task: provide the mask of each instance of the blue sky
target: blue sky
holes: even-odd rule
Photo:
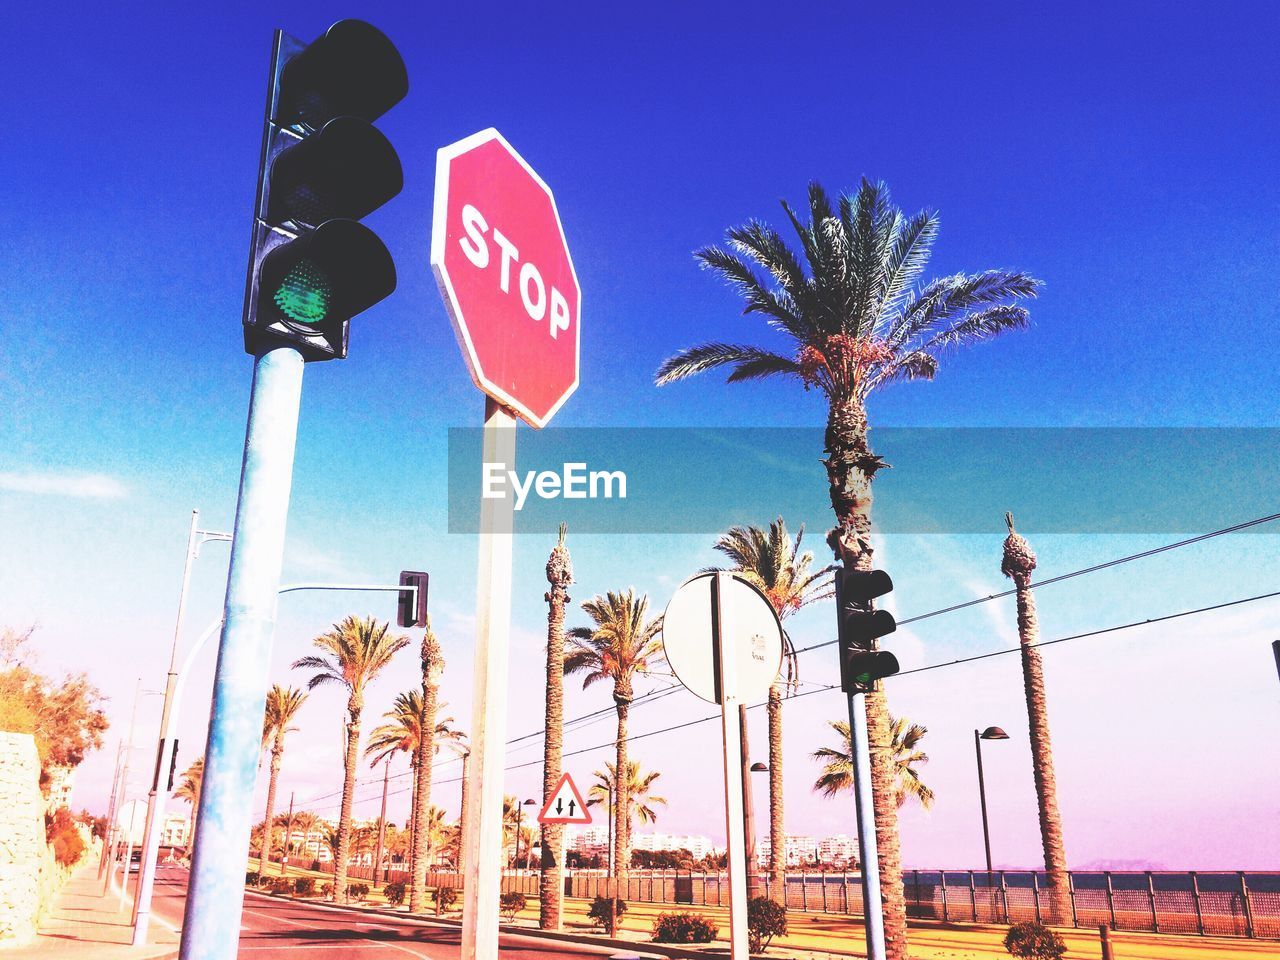
[[[816,426],[823,417],[818,397],[786,382],[727,388],[716,377],[655,390],[651,374],[671,351],[703,339],[771,340],[757,320],[742,320],[731,292],[695,266],[690,253],[750,216],[779,221],[778,197],[799,201],[810,178],[846,190],[863,174],[888,181],[904,209],[939,208],[943,223],[930,274],[1018,266],[1045,280],[1030,331],[946,360],[937,383],[893,388],[874,401],[875,423],[896,426],[1275,426],[1277,240],[1275,9],[1239,3],[1209,13],[1165,4],[1080,4],[1050,12],[1023,5],[877,7],[728,5],[430,11],[413,4],[224,4],[217,13],[132,4],[60,14],[14,10],[0,84],[8,92],[0,163],[1,351],[0,364],[0,609],[5,623],[38,622],[46,666],[89,670],[110,696],[119,734],[136,675],[158,687],[172,626],[188,512],[198,505],[208,527],[231,525],[250,376],[239,324],[271,29],[311,39],[344,15],[372,20],[400,46],[410,72],[410,96],[378,122],[405,163],[405,192],[366,221],[386,240],[400,271],[397,293],[352,323],[350,359],[306,369],[285,579],[380,580],[408,567],[433,571],[432,605],[451,663],[445,697],[467,717],[475,542],[445,531],[446,428],[477,425],[483,407],[461,360],[427,263],[435,149],[484,127],[497,126],[553,187],[583,290],[582,386],[556,417],[558,426]],[[1050,675],[1072,861],[1104,858],[1116,822],[1145,823],[1151,802],[1169,811],[1165,828],[1122,854],[1175,866],[1276,866],[1280,836],[1239,838],[1280,785],[1276,762],[1217,737],[1189,756],[1184,703],[1164,686],[1194,674],[1205,634],[1219,630],[1224,675],[1186,697],[1226,730],[1275,728],[1274,604],[1168,630],[1160,659],[1131,632],[1113,686],[1100,693],[1081,644],[1048,655]],[[1247,536],[1194,548],[1041,599],[1047,636],[1271,590],[1277,570],[1273,536]],[[900,708],[929,723],[939,810],[908,814],[907,860],[918,865],[977,863],[968,733],[974,724],[1024,725],[1014,659],[982,668],[981,703],[1007,711],[994,721],[974,715],[960,669],[935,671]],[[887,538],[904,614],[998,588],[999,515],[989,537]],[[704,536],[575,539],[576,596],[634,583],[662,607],[674,584],[714,558]],[[348,611],[392,614],[386,600],[295,597],[282,602],[273,673],[280,680],[311,637]],[[804,759],[840,703],[816,695],[798,703],[790,807],[815,830],[848,831],[851,817],[808,794]],[[513,677],[536,676],[546,536],[518,540]],[[694,802],[708,788],[682,750],[653,737],[641,759],[665,771],[671,829],[719,833]],[[306,709],[335,733],[298,735],[298,796],[333,789],[339,698],[321,690]],[[977,612],[933,621],[915,637],[923,663],[991,647],[996,623]],[[1087,721],[1105,691],[1159,758],[1141,778],[1121,745],[1095,756]],[[1035,826],[1028,765],[1009,743],[1008,863],[1035,862]],[[1156,537],[1038,538],[1044,571],[1057,572],[1163,541]],[[227,548],[211,544],[197,567],[188,637],[218,612]],[[1197,783],[1198,766],[1250,760],[1258,786],[1220,798]],[[512,733],[539,726],[539,691],[521,686],[512,696]],[[1106,821],[1090,795],[1101,775],[1134,779]],[[100,803],[111,760],[100,754],[82,770],[81,800]],[[184,721],[184,756],[201,740],[206,670]],[[814,611],[796,627],[824,640],[829,612]],[[570,700],[571,715],[607,703],[595,689]],[[583,747],[608,740],[608,721],[575,735]],[[537,769],[512,772],[512,790],[533,790]],[[407,659],[380,695],[413,683]],[[682,702],[651,725],[702,709]],[[821,532],[827,517],[787,517]],[[830,679],[833,663],[805,675]]]

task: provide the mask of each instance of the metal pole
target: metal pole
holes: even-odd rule
[[[510,495],[494,498],[481,497],[477,578],[477,631],[474,664],[474,686],[471,749],[474,759],[468,772],[471,809],[464,840],[467,869],[464,885],[461,960],[498,960],[498,904],[501,882],[503,774],[507,701],[514,501]],[[514,469],[516,425],[513,415],[491,398],[486,398],[482,447],[484,463]]]
[[[755,824],[753,790],[749,751],[746,705],[739,703],[739,725],[742,732],[740,749],[744,804],[744,831],[747,866],[747,876],[748,898],[760,895],[760,881],[758,867],[758,851]]]
[[[129,770],[130,756],[134,739],[137,708],[141,690],[141,677],[135,683],[135,691],[128,734],[125,744],[119,783],[115,805],[115,818],[117,821],[124,805],[124,800],[127,793],[127,785]],[[104,895],[109,884],[115,866],[109,865]],[[128,864],[125,863],[125,883],[127,883]]]
[[[122,909],[127,893],[132,854],[134,847],[134,832],[137,810],[137,799],[129,812],[129,823],[125,845],[125,856],[123,862],[121,884],[118,899],[118,909]]]
[[[290,857],[289,856],[294,818],[294,801],[295,793],[291,790],[289,811],[287,823],[286,834],[279,874],[284,877]]]
[[[165,700],[161,721],[158,762],[148,800],[147,824],[144,830],[144,848],[141,861],[138,892],[134,904],[132,945],[137,946],[145,944],[148,933],[161,828],[167,797],[172,784],[168,783],[164,792],[157,789],[164,763],[164,757],[168,753],[170,766],[176,761],[176,739],[170,736],[170,727],[180,710],[185,682],[195,657],[222,622],[218,620],[209,625],[192,646],[180,669],[175,673],[172,658],[165,693]],[[180,600],[179,631],[182,617]],[[174,651],[176,655],[176,633]],[[193,810],[193,831],[195,819]]]
[[[1276,663],[1278,676],[1280,673],[1280,639],[1272,641],[1272,647],[1274,656]]]
[[[111,789],[103,838],[103,844],[97,877],[101,879],[109,859],[112,846],[114,842],[115,827],[114,823],[119,785],[119,778],[123,749],[123,742],[118,740],[115,768],[113,773]]]
[[[871,783],[870,746],[866,720],[865,693],[848,694],[848,702],[854,770],[856,811],[861,869],[866,941],[869,960],[885,960],[883,913],[879,875],[877,843]]]
[[[989,834],[989,827],[987,807],[985,793],[985,787],[980,734],[975,728],[974,737],[980,794],[980,799],[987,872],[990,878],[993,868]]]
[[[382,858],[385,836],[386,815],[389,777],[390,755],[388,755],[384,768],[384,778],[375,855],[372,874],[372,883],[375,890],[379,882],[379,872]],[[385,883],[386,875],[384,870],[382,876],[382,882]]]
[[[279,347],[256,357],[225,603],[225,617],[214,684],[197,834],[181,939],[181,960],[232,960],[237,952],[244,893],[243,873],[248,854],[252,802],[282,562],[304,363],[301,353],[291,347]]]
[[[741,768],[742,733],[735,659],[726,651],[727,639],[723,635],[720,596],[731,575],[723,572],[717,572],[711,582],[711,611],[713,662],[716,667],[722,714],[726,808],[727,869],[730,899],[730,954],[733,960],[745,960],[749,957],[747,919],[747,904],[748,898],[743,783]]]
[[[147,811],[138,892],[134,902],[132,946],[145,945],[149,923],[149,909],[159,844],[158,786],[166,752],[171,706],[176,678],[176,658],[185,614],[186,600],[193,562],[195,558],[199,511],[193,508],[191,517],[169,665],[165,688],[156,761],[152,783],[148,793]]]

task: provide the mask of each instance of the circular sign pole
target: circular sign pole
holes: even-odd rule
[[[730,944],[732,960],[749,960],[747,920],[747,873],[744,824],[744,793],[741,771],[742,734],[737,659],[726,649],[731,641],[725,637],[721,598],[722,592],[732,577],[729,573],[717,572],[710,585],[712,614],[712,643],[722,720],[724,773],[726,796],[726,830],[730,899]]]

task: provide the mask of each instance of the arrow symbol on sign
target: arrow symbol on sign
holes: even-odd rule
[[[557,814],[561,814],[563,811],[563,798],[557,798],[556,811]],[[571,809],[572,807],[572,800],[571,802]]]
[[[572,817],[574,816],[575,808],[576,804],[574,800],[569,800],[569,816]]]

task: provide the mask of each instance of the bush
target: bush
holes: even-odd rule
[[[313,896],[315,893],[315,879],[311,877],[296,877],[293,882],[293,889],[296,894],[300,896]]]
[[[321,862],[317,859],[313,859],[310,864],[309,869],[314,872],[319,872],[322,870],[322,866]]]
[[[710,943],[718,936],[718,925],[699,914],[689,912],[661,913],[655,921],[652,940],[658,943]]]
[[[368,884],[364,883],[349,883],[347,887],[346,895],[348,902],[355,900],[363,900],[368,896],[370,888]]]
[[[85,844],[74,819],[66,807],[60,807],[51,815],[46,815],[46,841],[52,847],[57,863],[65,867],[72,867],[80,861],[85,851]]]
[[[246,886],[257,887],[262,884],[263,878],[259,872],[251,871],[246,874]]]
[[[435,891],[435,899],[438,915],[442,913],[456,904],[458,897],[458,892],[455,888],[449,887],[437,887]]]
[[[331,895],[333,890],[333,884],[330,882],[324,882],[320,888],[320,895],[327,900]]]
[[[406,893],[405,885],[401,880],[384,885],[383,893],[390,905],[397,906],[403,903]]]
[[[587,916],[603,930],[608,928],[610,903],[609,898],[600,896],[594,898]],[[627,912],[627,903],[621,899],[614,899],[616,917],[620,918]]]
[[[269,880],[269,891],[275,894],[288,894],[294,891],[294,885],[292,881],[284,877],[276,877]]]
[[[1038,923],[1028,921],[1013,925],[1009,930],[1004,940],[1004,945],[1009,954],[1021,960],[1060,960],[1066,950],[1066,946],[1062,938],[1055,932]]]
[[[499,903],[501,915],[506,922],[513,922],[517,914],[525,908],[527,903],[525,895],[517,891],[513,891],[501,894]]]
[[[759,953],[766,949],[774,936],[785,936],[787,932],[787,915],[784,906],[767,897],[759,896],[751,899],[748,903],[748,932],[750,953]]]

